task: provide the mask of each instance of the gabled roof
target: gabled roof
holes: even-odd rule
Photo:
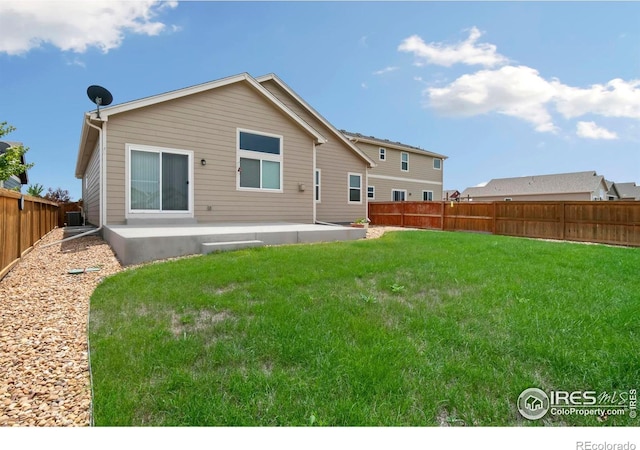
[[[358,142],[362,142],[380,146],[387,148],[391,148],[421,154],[426,154],[430,156],[443,159],[447,159],[449,157],[423,149],[422,148],[388,140],[374,137],[375,136],[366,136],[362,134],[341,130],[341,131],[347,138],[356,143]]]
[[[19,142],[7,141],[0,141],[0,155],[6,153],[7,149],[11,147],[23,146],[23,143]],[[19,178],[21,184],[24,185],[28,184],[28,178],[27,171],[23,172],[16,177]],[[25,161],[24,155],[21,155],[21,164],[26,164],[26,159]]]
[[[635,182],[619,183],[613,183],[613,184],[617,192],[620,199],[631,200],[640,200],[640,186],[637,186]]]
[[[85,113],[85,118],[95,123],[108,121],[109,117],[118,114],[203,92],[240,82],[245,82],[282,112],[314,138],[318,144],[327,142],[326,138],[304,121],[296,114],[246,72],[236,75],[205,83],[135,100],[112,106],[105,107],[100,109],[100,118],[98,118],[96,110]],[[89,153],[93,150],[86,145],[90,142],[95,142],[97,131],[86,124],[86,120],[83,119],[83,124],[76,168],[76,177],[81,177],[88,162]]]
[[[589,193],[594,192],[602,186],[606,191],[606,184],[603,176],[599,175],[594,171],[587,171],[583,172],[531,176],[511,178],[493,179],[484,186],[466,188],[461,197],[478,197],[501,196],[507,197],[521,195],[559,194],[566,193]]]
[[[272,73],[256,78],[259,83],[263,83],[267,81],[273,81],[296,101],[299,105],[305,109],[314,117],[325,126],[341,141],[355,153],[367,162],[370,167],[375,167],[377,164],[372,160],[347,137],[329,122],[319,113],[274,73]]]

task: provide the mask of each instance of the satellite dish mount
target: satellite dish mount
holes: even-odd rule
[[[87,94],[90,100],[97,105],[97,118],[100,119],[100,113],[99,109],[101,105],[103,106],[107,106],[111,104],[113,100],[112,94],[105,88],[97,85],[93,85],[88,87]]]

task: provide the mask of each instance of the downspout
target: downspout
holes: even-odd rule
[[[98,228],[94,230],[92,230],[57,241],[43,246],[42,248],[46,248],[55,245],[92,234],[99,232],[103,227],[105,221],[104,220],[103,190],[104,186],[104,157],[102,135],[102,128],[91,124],[88,117],[85,117],[85,123],[89,126],[98,130],[99,135],[98,139],[100,155],[100,171],[99,194],[100,224]]]

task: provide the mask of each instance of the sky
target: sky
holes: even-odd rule
[[[0,122],[6,121],[17,129],[3,139],[23,142],[29,149],[26,160],[36,164],[29,172],[29,183],[68,190],[75,201],[81,197],[81,181],[75,178],[75,167],[84,112],[94,109],[85,91],[93,83],[108,88],[117,104],[245,72],[254,76],[275,73],[337,128],[416,146],[448,156],[444,166],[444,188],[461,190],[497,178],[592,170],[612,181],[640,183],[640,2],[419,2],[298,2],[118,1],[0,0]]]

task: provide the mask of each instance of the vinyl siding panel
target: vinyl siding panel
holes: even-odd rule
[[[99,201],[100,189],[99,183],[100,181],[100,152],[96,145],[92,153],[83,178],[83,184],[82,188],[83,196],[83,206],[85,217],[87,222],[94,225],[99,225],[100,221],[100,199]]]
[[[125,213],[127,198],[125,177],[127,168],[126,143],[192,151],[194,155],[194,216],[199,223],[234,222],[268,222],[281,221],[311,223],[313,217],[313,138],[298,125],[258,94],[247,83],[239,82],[234,84],[113,116],[108,121],[108,224],[126,223]],[[283,137],[283,193],[237,191],[237,128],[279,135]],[[308,187],[303,193],[298,190],[299,183],[303,183]],[[206,167],[200,164],[201,158],[207,161]]]
[[[337,137],[323,124],[273,81],[267,81],[261,84],[306,122],[328,139],[327,143],[317,146],[316,165],[321,171],[321,202],[316,204],[316,217],[318,221],[337,223],[351,222],[358,218],[367,217],[366,194],[366,176],[368,164]],[[362,204],[348,204],[348,173],[362,173]]]
[[[401,171],[401,155],[403,151],[378,145],[359,142],[355,144],[368,156],[376,162],[377,166],[369,170],[369,186],[376,186],[375,201],[392,201],[391,189],[403,189],[412,194],[406,200],[422,201],[422,190],[433,191],[433,200],[440,200],[442,196],[442,188],[444,161],[441,161],[441,170],[433,169],[433,157],[429,155],[422,155],[414,151],[405,151],[409,156],[409,171]],[[386,149],[386,160],[379,161],[379,151],[381,147]],[[375,178],[377,176],[397,178],[402,180]],[[419,183],[414,180],[424,181]]]

